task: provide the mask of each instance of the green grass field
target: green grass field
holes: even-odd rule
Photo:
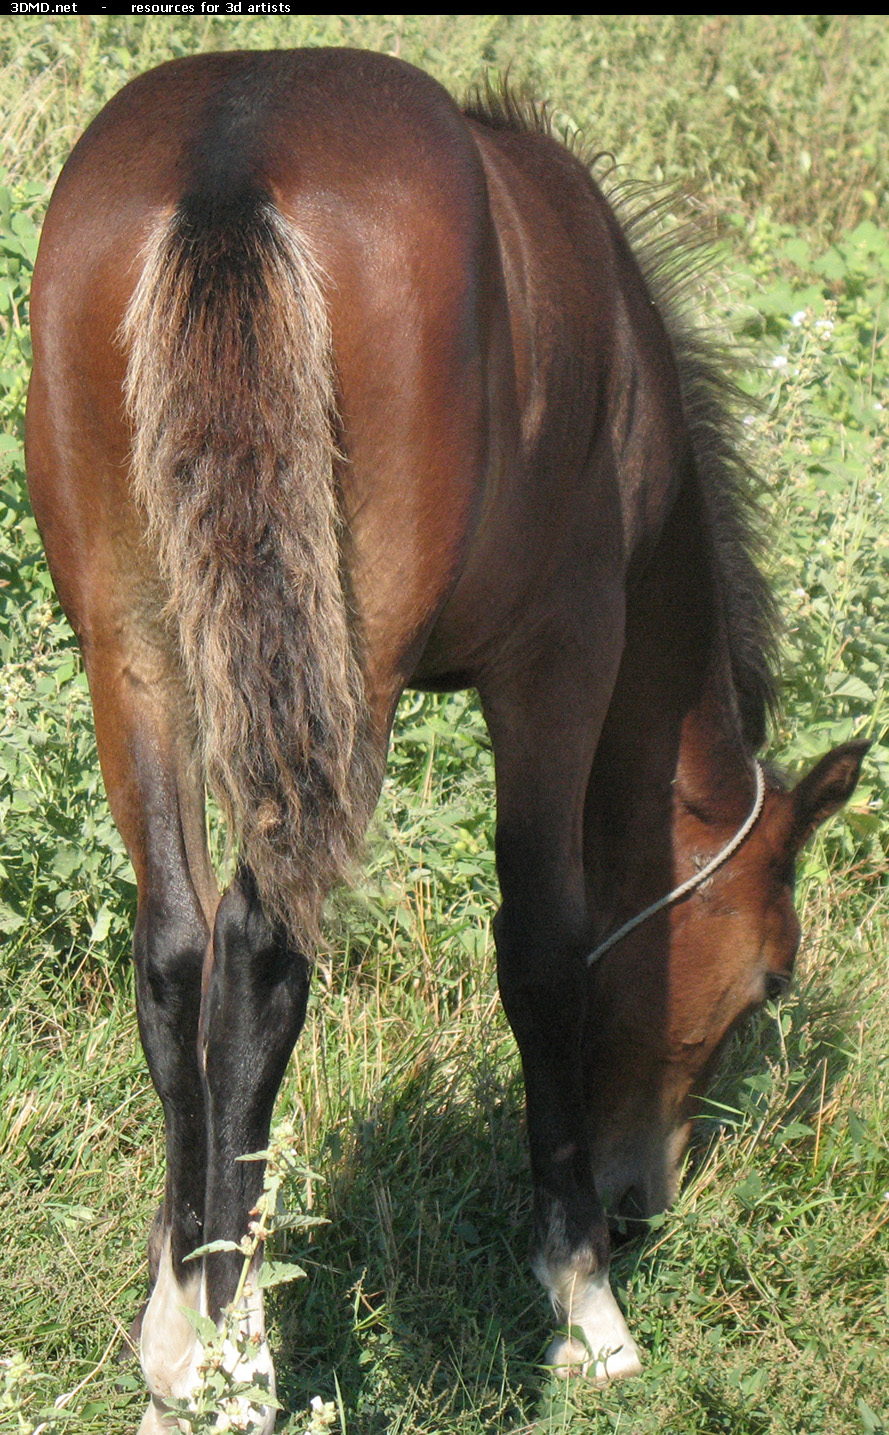
[[[294,1224],[278,1231],[274,1248],[309,1274],[271,1293],[271,1332],[284,1408],[278,1429],[360,1435],[442,1435],[571,1430],[573,1435],[874,1435],[889,1428],[889,891],[887,885],[889,753],[883,739],[889,612],[889,342],[889,28],[882,17],[390,17],[215,20],[0,20],[0,903],[0,1432],[132,1432],[145,1402],[138,1366],[119,1359],[124,1333],[146,1293],[145,1233],[163,1186],[161,1116],[138,1045],[128,954],[136,889],[104,800],[80,661],[51,589],[25,494],[21,446],[29,351],[27,294],[39,226],[54,178],[79,131],[126,79],[164,58],[206,48],[362,44],[418,62],[459,94],[492,69],[546,98],[557,125],[615,156],[626,178],[688,183],[718,253],[698,301],[702,320],[739,341],[751,452],[764,480],[770,571],[786,616],[783,705],[768,754],[792,770],[853,733],[875,739],[857,797],[815,842],[800,869],[799,896],[806,934],[794,990],[733,1041],[702,1114],[677,1207],[620,1250],[612,1274],[646,1358],[644,1375],[606,1392],[554,1382],[541,1366],[550,1314],[525,1262],[531,1203],[517,1057],[497,1000],[490,922],[495,908],[490,754],[472,695],[404,698],[364,884],[335,900],[307,1024],[281,1093],[279,1113],[298,1160],[284,1186]]]

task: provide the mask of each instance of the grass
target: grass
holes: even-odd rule
[[[889,392],[886,328],[889,33],[880,17],[372,17],[237,21],[30,20],[0,29],[0,348],[0,1051],[0,1432],[132,1430],[145,1401],[138,1369],[117,1357],[148,1280],[139,1253],[163,1185],[160,1114],[138,1047],[128,955],[134,904],[133,877],[104,803],[80,661],[53,599],[21,481],[21,424],[28,362],[27,293],[38,224],[57,168],[90,115],[131,75],[172,54],[221,45],[353,43],[394,51],[430,69],[459,93],[490,65],[527,78],[568,131],[576,126],[638,176],[692,181],[705,218],[724,240],[723,282],[705,294],[707,317],[741,336],[750,439],[766,486],[771,572],[787,615],[784,700],[769,752],[792,768],[861,730],[876,738],[855,803],[815,840],[801,871],[799,897],[807,933],[793,992],[734,1038],[702,1113],[677,1206],[618,1251],[612,1272],[647,1360],[642,1377],[606,1392],[554,1383],[541,1368],[549,1315],[523,1259],[530,1231],[530,1193],[517,1056],[498,1004],[490,924],[496,901],[491,839],[491,758],[473,699],[408,696],[403,703],[365,883],[331,910],[330,945],[279,1104],[303,1162],[287,1175],[285,1205],[329,1223],[278,1231],[276,1253],[306,1269],[309,1279],[273,1290],[269,1304],[286,1432],[331,1429],[346,1435],[427,1435],[568,1430],[584,1435],[873,1435],[889,1426],[889,1216],[886,811],[889,759],[882,737],[889,613],[889,539],[885,519]]]

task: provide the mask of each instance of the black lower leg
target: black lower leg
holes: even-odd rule
[[[202,1241],[205,1181],[205,1103],[197,1052],[197,1037],[201,997],[201,974],[210,931],[196,903],[184,900],[179,903],[168,897],[163,905],[151,899],[141,904],[134,937],[138,1018],[141,1037],[151,1076],[164,1107],[166,1136],[166,1179],[162,1238],[169,1234],[174,1269],[179,1275],[182,1261]]]
[[[591,1270],[607,1267],[610,1245],[606,1220],[594,1184],[585,1109],[581,1061],[588,981],[583,956],[586,946],[583,937],[559,932],[556,922],[550,925],[545,942],[539,949],[526,921],[512,922],[506,902],[495,923],[501,998],[520,1050],[525,1085],[528,1132],[534,1188],[534,1229],[531,1253],[553,1267],[579,1263]]]
[[[214,930],[214,956],[205,991],[201,1016],[201,1042],[204,1058],[209,1137],[204,1240],[241,1240],[262,1189],[264,1164],[237,1158],[267,1148],[273,1106],[291,1051],[305,1019],[311,967],[304,955],[294,948],[283,928],[270,922],[263,912],[251,872],[242,866],[220,904]],[[208,1310],[214,1318],[234,1296],[243,1261],[238,1253],[219,1252],[205,1258]]]

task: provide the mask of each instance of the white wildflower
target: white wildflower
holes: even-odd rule
[[[329,1430],[337,1420],[337,1412],[335,1402],[326,1402],[319,1396],[313,1396],[310,1401],[311,1421],[304,1434],[311,1435]]]

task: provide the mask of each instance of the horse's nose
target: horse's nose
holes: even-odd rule
[[[767,973],[765,981],[765,992],[767,1001],[774,1001],[781,997],[788,989],[792,981],[792,972],[786,971],[772,971]]]
[[[651,1214],[644,1196],[637,1186],[631,1185],[626,1188],[618,1201],[613,1202],[609,1215],[609,1227],[613,1246],[617,1247],[643,1233],[645,1228],[647,1215]]]

